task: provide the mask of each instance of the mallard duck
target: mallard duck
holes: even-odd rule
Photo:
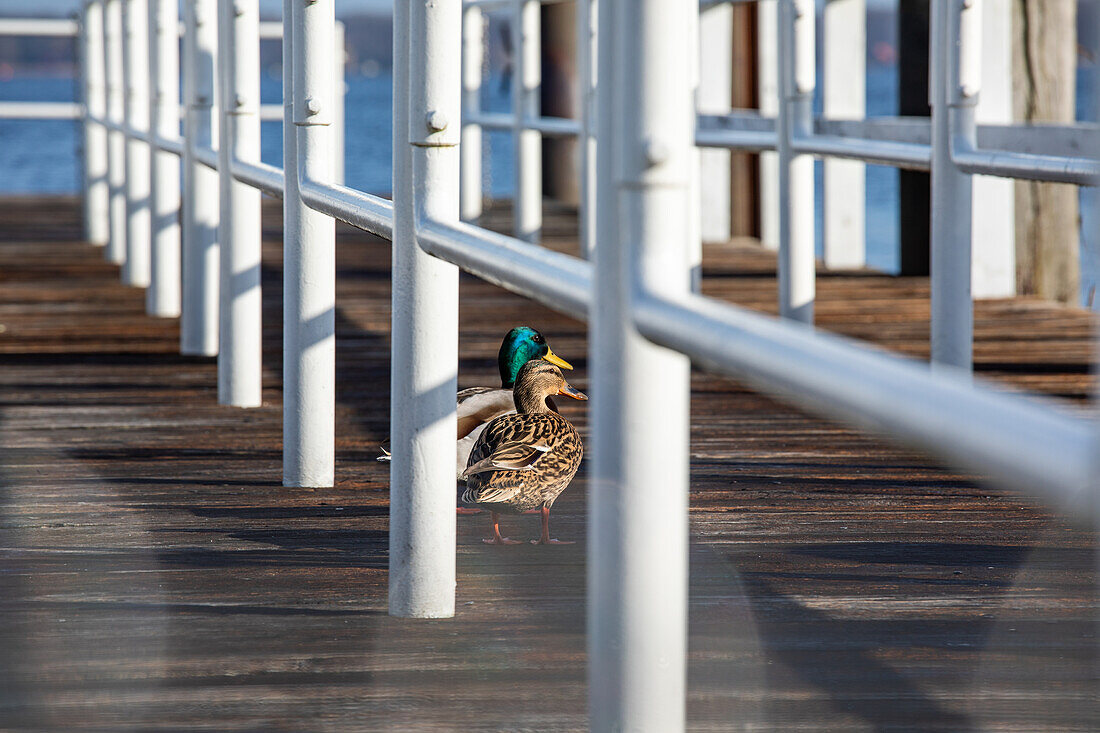
[[[510,329],[503,340],[498,355],[498,365],[501,381],[501,388],[475,387],[462,390],[457,395],[458,426],[457,437],[456,475],[460,478],[466,468],[471,451],[488,422],[500,416],[517,412],[513,396],[513,388],[521,368],[533,359],[543,359],[564,369],[572,370],[572,365],[552,352],[547,341],[539,331],[526,325]]]
[[[475,387],[462,390],[457,395],[457,412],[458,418],[456,464],[456,477],[460,478],[467,465],[470,452],[485,426],[496,417],[515,412],[512,389],[521,367],[532,359],[544,359],[565,369],[573,369],[570,364],[553,353],[543,335],[536,329],[521,325],[510,330],[503,339],[498,354],[498,366],[502,384],[500,388],[484,387]],[[378,461],[390,461],[390,454],[383,445],[382,449],[385,455],[378,457]]]
[[[557,496],[567,487],[577,471],[583,454],[582,444],[575,428],[554,409],[552,396],[561,395],[584,401],[586,396],[568,384],[561,372],[554,364],[544,360],[533,360],[520,369],[513,392],[517,413],[498,417],[486,426],[474,446],[463,474],[467,487],[462,496],[462,502],[487,508],[491,510],[492,536],[484,541],[490,544],[515,544],[519,542],[501,536],[499,529],[499,513],[519,514],[535,508],[540,511],[542,520],[541,535],[533,544],[566,544],[550,538],[548,525],[550,510]]]

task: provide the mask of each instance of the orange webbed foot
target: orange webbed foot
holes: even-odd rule
[[[513,540],[509,538],[497,536],[498,537],[488,538],[481,539],[483,543],[491,545],[513,545],[522,544],[522,542],[517,540]]]

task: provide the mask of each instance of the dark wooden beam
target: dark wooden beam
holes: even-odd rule
[[[542,115],[566,118],[578,118],[580,110],[577,89],[575,6],[571,3],[542,5],[541,12],[542,84],[541,89]],[[579,202],[579,154],[576,139],[568,137],[544,137],[542,149],[544,196],[575,205]]]
[[[738,4],[733,6],[732,45],[733,63],[731,103],[734,108],[758,108],[757,69],[757,12],[755,4]],[[734,153],[731,157],[731,177],[730,186],[731,200],[730,227],[732,236],[760,237],[759,196],[759,155],[747,153]]]
[[[898,34],[899,114],[903,116],[930,116],[928,97],[929,26],[930,14],[929,0],[899,0],[898,13]],[[930,175],[923,172],[900,170],[899,174],[900,258],[900,275],[928,275],[930,265]]]

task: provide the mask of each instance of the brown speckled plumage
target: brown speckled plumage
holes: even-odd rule
[[[581,462],[583,450],[579,434],[567,420],[551,408],[550,396],[559,394],[582,400],[587,398],[568,385],[558,368],[544,360],[530,361],[521,369],[513,392],[518,413],[498,417],[488,424],[473,448],[464,475],[467,487],[462,497],[463,502],[484,507],[495,513],[515,514],[541,508],[543,515],[543,541],[548,541],[547,526],[550,507],[575,476]],[[501,542],[494,520],[495,543]]]
[[[583,449],[578,432],[566,419],[553,412],[505,415],[489,424],[472,450],[468,465],[472,466],[497,454],[502,466],[510,462],[517,466],[469,474],[463,500],[502,513],[519,513],[544,506],[550,507],[558,496],[570,483],[581,463]]]

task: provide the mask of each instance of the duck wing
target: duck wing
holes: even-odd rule
[[[533,465],[538,458],[550,450],[550,446],[544,443],[531,443],[523,441],[504,441],[494,447],[493,452],[488,456],[469,465],[462,474],[463,480],[474,474],[500,470],[513,470],[518,471],[533,470]]]
[[[516,410],[511,390],[476,387],[460,391],[457,400],[457,415],[458,419],[457,440],[467,436],[479,426],[487,423],[499,416]]]

